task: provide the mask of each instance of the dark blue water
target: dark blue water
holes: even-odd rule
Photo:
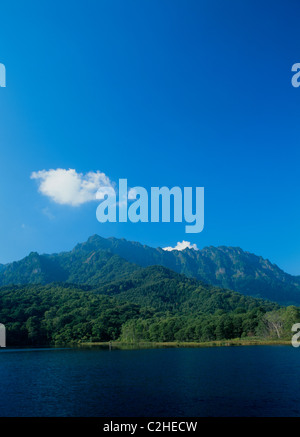
[[[258,346],[250,347],[196,348],[125,350],[81,349],[0,351],[0,416],[133,416],[143,417],[156,416],[300,416],[300,350],[287,346]]]

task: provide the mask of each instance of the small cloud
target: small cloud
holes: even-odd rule
[[[24,229],[26,228],[26,225],[25,224],[21,224],[21,228]]]
[[[81,173],[77,173],[75,169],[51,169],[38,171],[31,174],[31,179],[36,179],[39,183],[39,192],[44,195],[52,199],[56,203],[64,205],[78,206],[90,201],[96,200],[96,193],[106,187],[112,187],[110,180],[105,174],[99,171],[95,172],[89,172],[85,174]]]
[[[187,248],[197,250],[199,250],[196,244],[192,244],[188,241],[183,240],[182,242],[177,242],[177,245],[174,247],[167,247],[163,248],[163,250],[168,251],[178,250],[179,251],[185,250]]]

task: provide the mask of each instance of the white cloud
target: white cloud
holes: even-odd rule
[[[199,250],[196,244],[192,244],[188,241],[183,240],[182,242],[177,242],[177,245],[174,247],[166,247],[162,249],[166,251],[171,251],[176,250],[181,251],[187,248],[197,250]]]
[[[90,172],[86,174],[77,173],[75,169],[50,169],[31,173],[31,179],[35,179],[39,181],[39,191],[44,195],[50,197],[55,203],[74,206],[78,206],[90,201],[96,200],[96,194],[98,190],[103,190],[103,187],[112,187],[112,184],[107,176],[99,171],[95,172]]]

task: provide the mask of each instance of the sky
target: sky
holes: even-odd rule
[[[182,242],[201,248],[207,246],[236,246],[267,258],[289,273],[300,275],[300,181],[299,172],[300,150],[300,89],[291,85],[292,65],[300,61],[299,17],[300,5],[298,1],[212,0],[74,1],[11,1],[1,3],[0,28],[0,62],[6,66],[6,87],[0,89],[0,264],[20,259],[30,252],[49,253],[71,250],[76,244],[96,233],[104,237],[124,238],[152,246],[173,247]],[[93,196],[94,188],[106,182],[114,186],[122,178],[127,178],[129,187],[205,187],[205,223],[203,232],[187,235],[184,223],[99,223],[96,218],[97,202]]]

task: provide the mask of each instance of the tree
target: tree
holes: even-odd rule
[[[265,314],[262,319],[267,331],[270,336],[276,336],[279,338],[281,338],[283,331],[283,327],[284,325],[282,315],[277,311],[272,311]]]

